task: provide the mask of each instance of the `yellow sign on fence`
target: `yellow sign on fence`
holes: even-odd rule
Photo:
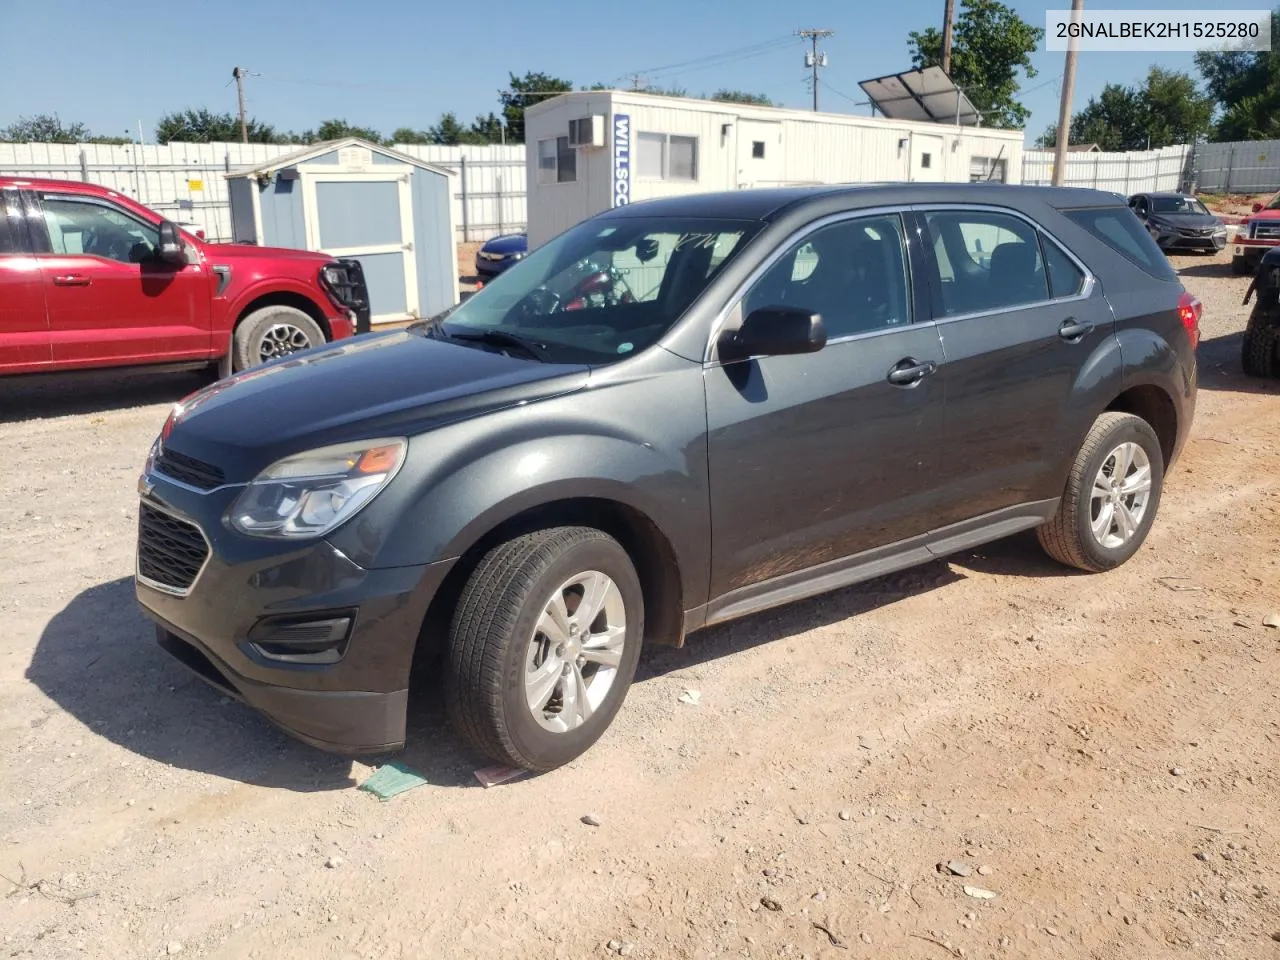
[[[189,179],[188,184],[189,190],[193,192],[202,192],[204,187],[203,180],[197,179]]]

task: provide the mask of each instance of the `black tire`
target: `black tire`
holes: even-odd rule
[[[1263,378],[1280,378],[1280,329],[1273,325],[1267,312],[1255,307],[1251,314],[1242,339],[1242,363],[1243,371],[1247,376]]]
[[[603,734],[622,704],[634,676],[644,634],[644,608],[642,590],[632,562],[619,543],[598,529],[579,527],[558,527],[526,534],[494,547],[478,564],[460,595],[451,624],[445,678],[445,704],[453,726],[477,751],[498,763],[540,772],[554,769],[580,756]],[[605,574],[617,586],[625,613],[624,643],[614,680],[592,714],[576,728],[561,732],[548,731],[535,717],[525,693],[526,668],[537,625],[547,603],[561,584],[590,570]]]
[[[315,320],[299,309],[284,305],[274,305],[261,308],[246,316],[237,326],[232,343],[232,365],[235,373],[256,366],[275,357],[324,344],[326,340],[323,332]],[[265,341],[276,339],[271,334],[276,327],[287,333],[287,339],[273,343],[274,353],[264,357]]]
[[[1252,271],[1249,262],[1244,256],[1232,256],[1231,269],[1233,274],[1238,276],[1249,275]]]
[[[1145,541],[1158,510],[1163,485],[1164,461],[1158,438],[1149,424],[1137,416],[1108,411],[1098,417],[1082,444],[1071,470],[1060,504],[1053,518],[1037,530],[1039,541],[1046,552],[1058,562],[1089,572],[1101,572],[1115,568],[1127,561]],[[1135,442],[1146,455],[1150,466],[1151,485],[1143,514],[1132,535],[1122,544],[1110,546],[1100,543],[1092,531],[1093,509],[1092,491],[1094,481],[1113,452],[1123,443]]]

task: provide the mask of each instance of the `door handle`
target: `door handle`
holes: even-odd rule
[[[1071,343],[1080,342],[1093,328],[1093,324],[1080,322],[1072,318],[1068,318],[1060,325],[1058,333],[1061,338]]]
[[[911,357],[903,359],[889,370],[887,378],[890,383],[901,386],[912,386],[935,372],[938,365],[932,361],[921,362]]]
[[[59,286],[86,286],[90,285],[91,281],[86,275],[57,275],[53,277],[53,284]]]

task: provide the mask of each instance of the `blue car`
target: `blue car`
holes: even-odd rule
[[[475,267],[477,275],[482,279],[496,276],[526,256],[528,251],[526,233],[497,236],[487,241],[476,254]]]

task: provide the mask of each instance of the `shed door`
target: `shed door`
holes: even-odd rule
[[[782,180],[782,166],[781,123],[777,121],[763,121],[739,118],[736,122],[737,132],[737,185],[739,189],[779,185]]]
[[[398,169],[392,172],[372,171],[366,173],[302,171],[309,247],[337,257],[353,257],[361,262],[369,289],[373,323],[400,321],[420,315],[415,253],[410,174]]]
[[[942,136],[914,133],[911,137],[911,162],[910,181],[946,181],[945,170],[946,158],[943,151],[944,143]]]

